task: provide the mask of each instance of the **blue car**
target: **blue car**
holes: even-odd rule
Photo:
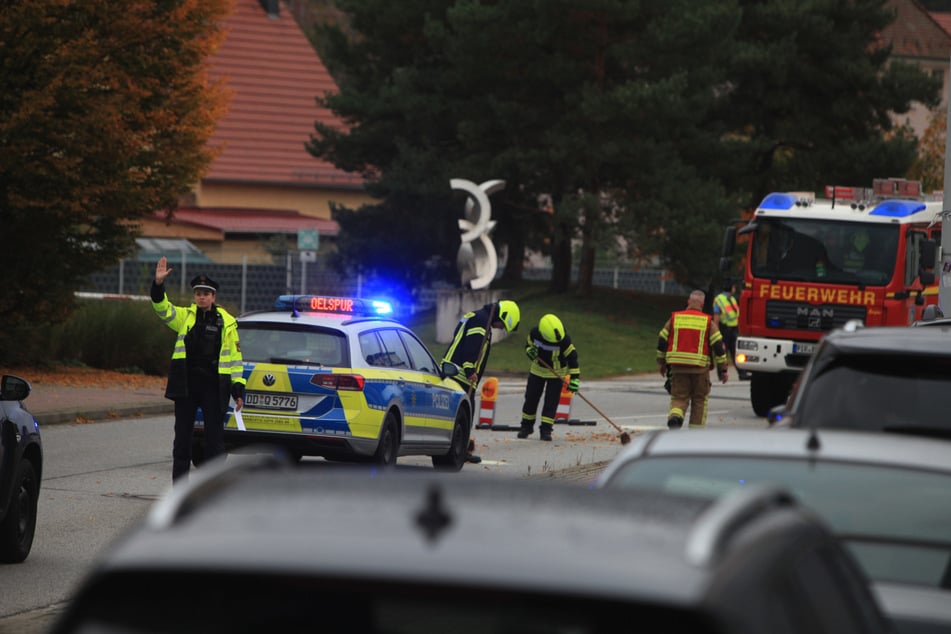
[[[237,320],[247,386],[244,406],[241,412],[228,411],[224,439],[229,449],[251,445],[280,445],[294,458],[319,455],[332,460],[366,461],[392,466],[400,455],[430,455],[437,470],[459,471],[465,462],[472,421],[471,403],[462,387],[450,377],[458,371],[453,364],[440,364],[410,328],[386,316],[389,306],[359,299],[310,295],[280,296],[273,310],[244,314]],[[203,427],[198,423],[193,458],[201,461]]]
[[[0,563],[19,563],[25,560],[31,551],[35,530],[43,462],[41,436],[36,418],[23,407],[22,402],[31,393],[31,386],[26,380],[12,375],[3,375],[0,379]]]

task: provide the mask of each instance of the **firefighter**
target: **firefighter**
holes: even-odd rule
[[[730,356],[730,360],[735,366],[739,316],[739,306],[735,296],[736,286],[731,280],[727,280],[724,284],[722,292],[714,298],[713,307],[713,318],[723,339],[724,345]],[[748,379],[748,373],[737,368],[740,379]]]
[[[522,439],[527,438],[533,433],[538,403],[544,393],[539,436],[542,441],[551,441],[555,417],[564,381],[568,378],[567,387],[573,394],[579,390],[580,371],[577,351],[559,318],[553,314],[546,314],[539,321],[537,326],[533,328],[527,338],[525,349],[526,354],[532,362],[525,390],[520,429],[517,436]]]
[[[715,363],[721,383],[728,381],[727,356],[721,333],[714,325],[712,317],[702,311],[706,294],[700,290],[694,290],[689,296],[686,309],[673,313],[659,333],[657,352],[658,369],[661,375],[667,377],[668,367],[671,371],[671,396],[668,417],[668,429],[680,429],[683,425],[686,409],[690,408],[689,427],[694,428],[704,427],[706,420],[706,411],[711,385],[709,370]]]
[[[153,308],[160,319],[178,334],[169,369],[165,397],[174,401],[173,482],[188,476],[192,457],[192,437],[198,407],[203,411],[205,442],[204,459],[210,459],[225,454],[223,435],[224,421],[230,397],[234,398],[236,412],[242,408],[245,385],[236,319],[214,303],[219,285],[205,275],[196,276],[191,282],[195,301],[189,306],[175,306],[168,299],[164,283],[172,269],[167,267],[167,259],[161,256],[156,265],[154,280],[150,292]]]
[[[501,300],[496,302],[484,305],[481,309],[468,312],[462,316],[454,331],[453,338],[443,357],[443,361],[451,362],[459,366],[459,373],[453,377],[467,392],[471,407],[471,411],[475,413],[474,402],[475,390],[484,372],[491,348],[493,327],[502,329],[509,333],[516,331],[520,320],[520,311],[517,303],[511,300]],[[468,446],[469,451],[468,462],[475,463],[481,462],[481,458],[474,454],[474,441],[470,438]]]

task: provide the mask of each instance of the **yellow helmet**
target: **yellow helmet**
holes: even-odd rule
[[[520,319],[520,311],[518,306],[514,301],[508,300],[502,300],[498,302],[498,318],[503,324],[504,328],[508,333],[517,330]]]
[[[565,337],[565,331],[561,320],[553,314],[546,314],[540,319],[538,328],[541,335],[546,341],[556,343],[560,342]]]

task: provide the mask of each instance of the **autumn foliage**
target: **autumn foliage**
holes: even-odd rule
[[[114,263],[132,250],[139,218],[156,211],[175,207],[178,197],[197,182],[214,157],[206,144],[228,105],[224,86],[210,83],[205,73],[207,60],[225,37],[221,23],[233,8],[230,0],[23,0],[5,3],[0,14],[0,192],[0,265],[5,281],[0,286],[0,331],[12,337],[44,323],[62,321],[73,308],[72,292],[86,276]],[[10,343],[0,333],[0,360]]]

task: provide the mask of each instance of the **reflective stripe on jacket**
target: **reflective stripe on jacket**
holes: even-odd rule
[[[714,300],[714,304],[719,310],[720,317],[719,318],[721,324],[728,327],[735,327],[738,325],[739,313],[739,307],[736,298],[731,294],[727,292],[721,292]]]

